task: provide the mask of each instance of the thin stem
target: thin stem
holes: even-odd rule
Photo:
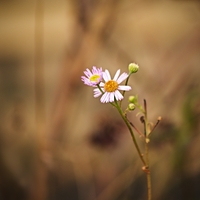
[[[102,89],[98,83],[97,85],[98,89],[102,92],[103,95],[104,93]]]
[[[130,124],[135,130],[135,132],[136,130],[138,134],[142,137],[144,137],[144,134],[142,132],[141,133],[139,129],[137,129],[137,128],[132,122],[128,120],[127,116],[125,116],[127,120]]]
[[[149,135],[148,121],[147,114],[147,104],[145,98],[144,101],[144,117],[145,129],[144,131],[146,140],[145,138],[145,151],[146,167],[145,166],[147,181],[148,196],[148,200],[151,200],[151,195],[152,197],[151,190],[151,178],[149,166],[149,162],[148,149],[149,137],[148,139]]]
[[[133,140],[135,146],[141,160],[145,167],[146,165],[146,163],[140,150],[136,140],[132,129],[130,124],[123,113],[117,101],[115,100],[116,107],[120,114],[122,118],[126,124],[129,130]]]
[[[148,200],[151,200],[151,195],[152,197],[151,190],[151,176],[149,166],[148,151],[148,142],[145,142],[145,150],[146,154],[145,152],[146,158],[146,164],[147,162],[146,171],[147,182],[148,196]]]
[[[155,129],[161,120],[161,117],[158,117],[156,124],[154,125],[149,134],[149,137],[150,135]]]

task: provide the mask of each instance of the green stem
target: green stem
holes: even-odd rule
[[[126,118],[119,105],[117,101],[115,100],[116,107],[122,118],[126,124],[129,130],[133,140],[135,146],[141,160],[144,165],[145,167],[146,165],[146,163],[140,150],[136,140],[132,129],[130,124]]]

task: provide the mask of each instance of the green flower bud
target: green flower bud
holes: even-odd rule
[[[133,111],[135,109],[135,105],[133,103],[129,103],[128,108],[129,110]]]
[[[135,96],[129,96],[129,102],[132,103],[136,103],[137,101],[137,97]]]
[[[135,73],[139,70],[139,66],[138,65],[134,63],[130,63],[128,67],[130,73]]]

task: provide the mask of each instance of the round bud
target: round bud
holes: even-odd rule
[[[135,73],[139,70],[139,66],[138,65],[134,63],[130,63],[128,67],[130,73]]]
[[[129,102],[131,103],[135,103],[137,100],[135,96],[129,96]]]
[[[132,111],[133,110],[135,109],[135,105],[133,103],[129,103],[128,108],[128,109]]]

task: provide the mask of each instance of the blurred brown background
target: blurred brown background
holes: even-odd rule
[[[129,95],[138,94],[141,102],[145,98],[148,104],[149,120],[155,123],[158,116],[162,116],[163,120],[152,135],[150,146],[150,159],[152,174],[153,200],[160,200],[190,200],[200,199],[200,149],[199,145],[200,139],[200,81],[200,5],[198,1],[174,1],[104,0],[33,0],[29,1],[21,0],[0,0],[0,179],[0,200],[113,200],[146,199],[147,195],[145,176],[141,170],[142,166],[132,142],[131,137],[115,109],[108,104],[101,104],[99,100],[93,98],[92,88],[83,85],[80,78],[86,68],[92,68],[93,65],[107,69],[114,75],[115,71],[120,68],[122,72],[127,71],[127,67],[130,62],[138,63],[140,67],[139,72],[131,77],[130,83],[132,90]],[[138,128],[143,129],[134,111],[128,116]],[[136,135],[142,149],[141,139]],[[122,105],[126,106],[127,98]]]

